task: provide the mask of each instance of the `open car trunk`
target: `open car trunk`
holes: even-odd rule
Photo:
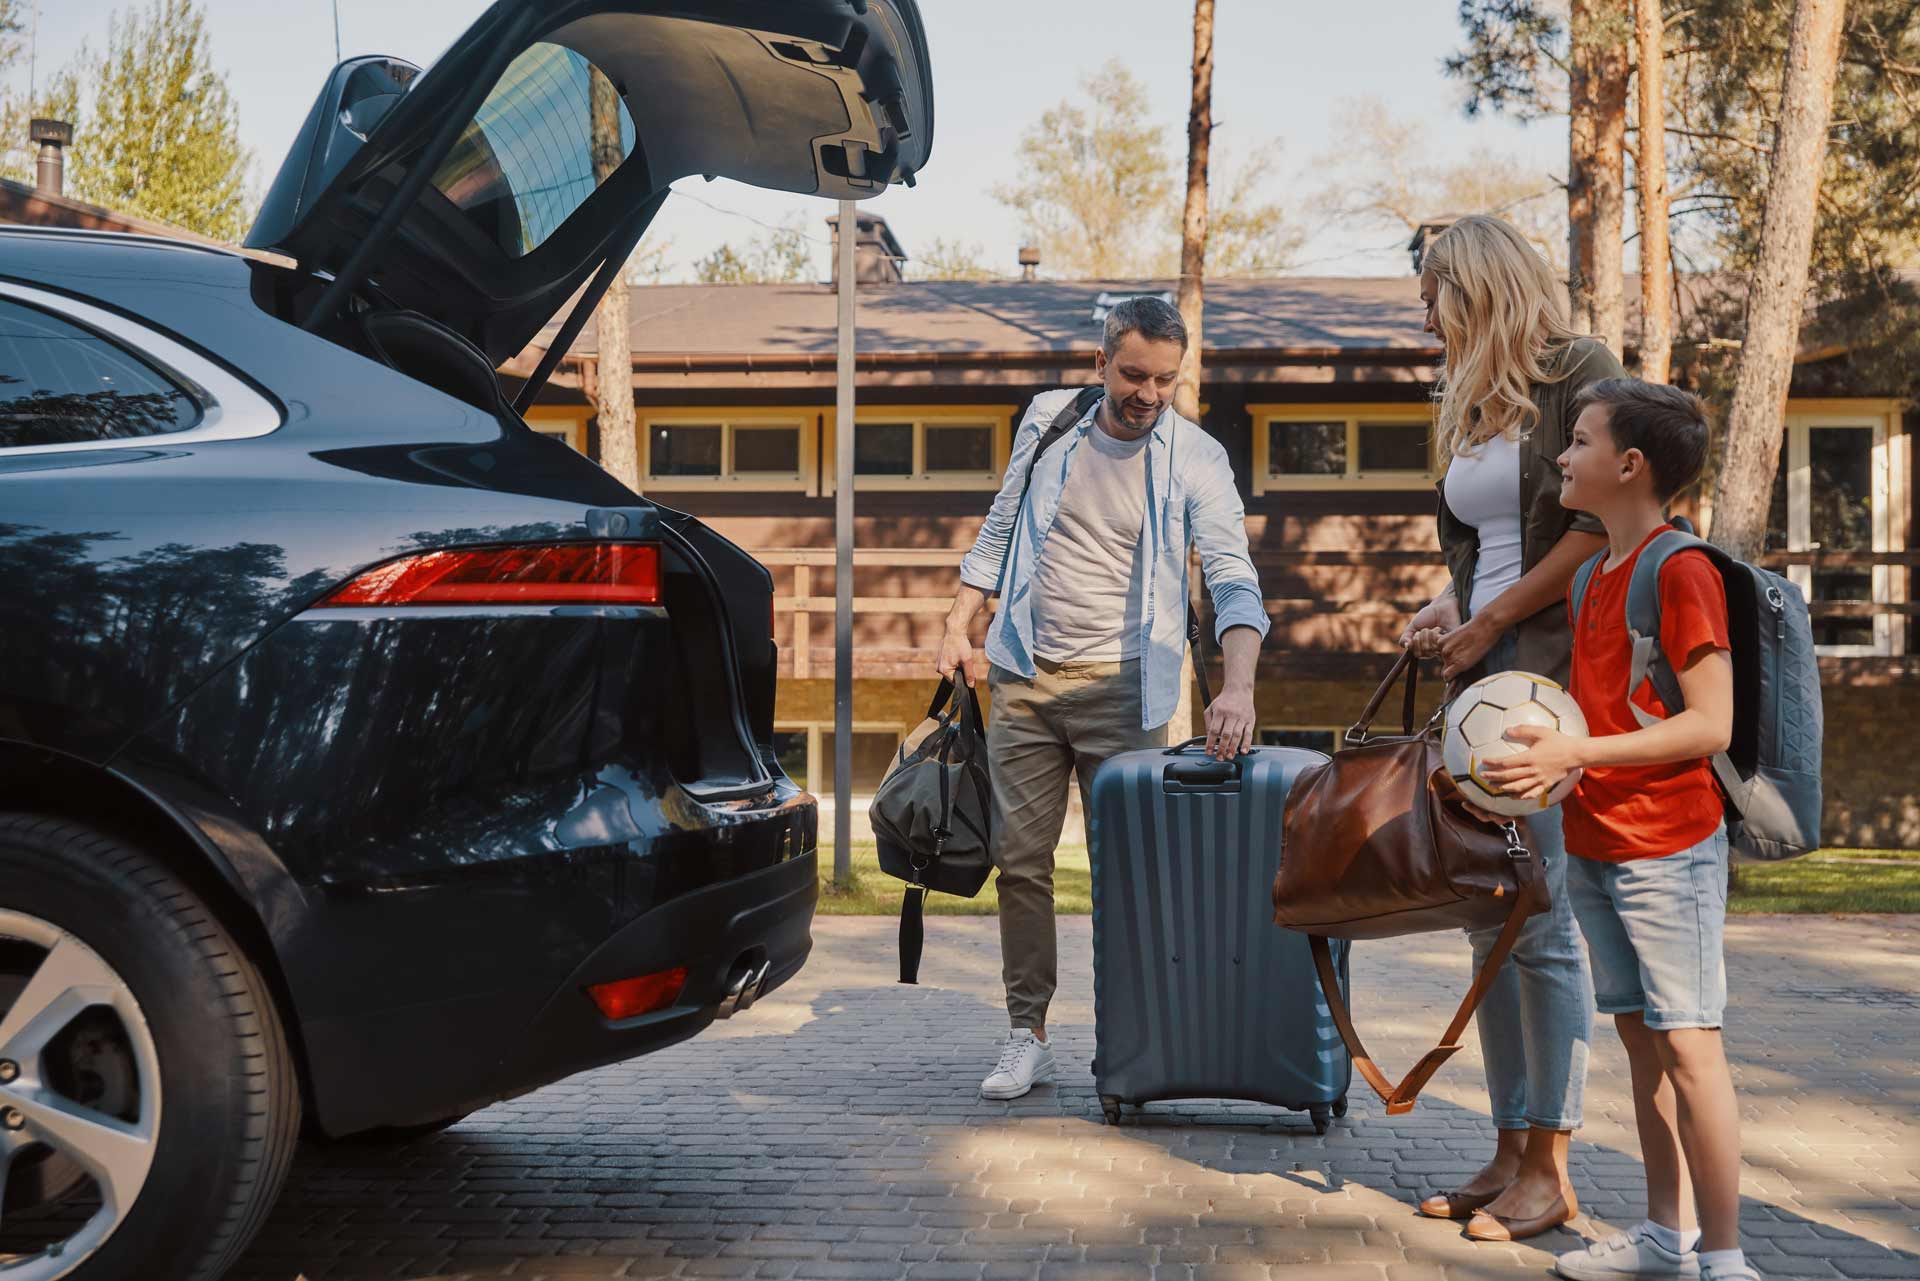
[[[915,0],[498,0],[428,71],[391,58],[355,58],[335,68],[270,189],[246,244],[287,254],[330,286],[298,304],[293,320],[319,330],[357,298],[363,307],[420,313],[471,342],[493,366],[518,353],[584,284],[589,309],[605,284],[604,266],[623,262],[673,180],[696,173],[827,198],[863,198],[911,178],[927,162],[933,131],[931,72]]]

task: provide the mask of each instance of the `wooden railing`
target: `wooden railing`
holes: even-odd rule
[[[790,653],[793,677],[832,676],[831,641],[825,648],[830,659],[818,673],[813,669],[812,618],[818,613],[832,619],[837,604],[833,595],[813,595],[813,571],[818,568],[833,569],[837,560],[833,548],[751,550],[753,555],[769,568],[792,568],[793,593],[773,599],[776,612],[792,616]],[[949,571],[944,581],[929,572],[929,588],[937,585],[949,593],[887,597],[855,596],[851,604],[856,614],[908,615],[945,613],[951,606],[952,573],[964,552],[955,549],[854,549],[854,568],[875,567]],[[997,599],[988,606],[997,608]]]
[[[1869,569],[1876,566],[1909,567],[1920,566],[1920,551],[1879,552],[1813,550],[1800,552],[1772,552],[1763,554],[1758,562],[1765,567],[1781,572],[1792,566],[1810,566],[1816,569]],[[1808,606],[1814,619],[1871,619],[1880,615],[1899,617],[1920,616],[1920,605],[1913,601],[1896,599],[1891,601],[1813,601]]]
[[[748,549],[768,568],[791,571],[791,593],[775,595],[774,610],[791,618],[790,642],[783,651],[795,678],[831,676],[832,640],[816,645],[813,633],[816,616],[834,617],[835,596],[815,593],[815,570],[833,570],[836,555],[831,548]],[[854,550],[854,568],[917,570],[915,592],[893,596],[854,596],[855,616],[941,615],[949,608],[956,570],[964,548],[862,549]],[[1335,567],[1383,570],[1440,569],[1439,553],[1422,550],[1309,549],[1296,551],[1256,550],[1255,563],[1262,572]],[[1426,599],[1274,597],[1263,603],[1276,624],[1346,617],[1376,633],[1391,619],[1410,617]],[[1766,553],[1760,563],[1774,569],[1803,564],[1823,569],[1856,569],[1877,566],[1909,567],[1920,565],[1920,552],[1830,552]],[[928,660],[925,646],[861,646],[855,657],[862,674],[916,675]],[[1818,601],[1809,606],[1814,619],[1868,619],[1883,615],[1902,619],[1920,615],[1920,604],[1898,599],[1891,601]],[[1369,645],[1355,652],[1372,653]]]

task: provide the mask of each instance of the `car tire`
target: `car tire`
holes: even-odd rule
[[[66,819],[0,812],[0,972],[13,976],[12,994],[0,999],[0,1096],[0,1145],[11,1139],[21,1154],[81,1164],[90,1170],[87,1204],[37,1219],[29,1213],[24,1231],[38,1234],[39,1252],[9,1266],[33,1281],[214,1281],[234,1263],[263,1223],[281,1187],[297,1141],[302,1113],[297,1071],[277,1006],[257,966],[197,895],[159,860],[116,837]],[[70,1230],[51,1251],[45,1234]],[[24,1024],[9,1011],[43,1011]]]

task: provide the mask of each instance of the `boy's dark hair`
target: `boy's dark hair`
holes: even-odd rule
[[[1624,377],[1601,380],[1589,385],[1576,395],[1573,407],[1576,415],[1595,403],[1607,409],[1607,427],[1618,452],[1638,449],[1649,462],[1657,496],[1664,504],[1695,481],[1703,470],[1708,451],[1709,427],[1706,405],[1699,396],[1676,387]]]

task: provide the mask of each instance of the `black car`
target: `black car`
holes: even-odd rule
[[[924,166],[934,125],[926,45],[914,0],[500,0],[427,72],[386,57],[348,60],[335,70],[272,187],[244,254],[149,238],[0,229],[0,1275],[16,1280],[214,1277],[239,1254],[270,1208],[298,1136],[410,1135],[571,1073],[681,1041],[792,976],[807,957],[816,891],[814,803],[776,765],[770,575],[695,519],[649,503],[520,419],[552,361],[506,399],[494,371],[556,316],[563,352],[677,178],[701,173],[832,198],[872,195]]]

